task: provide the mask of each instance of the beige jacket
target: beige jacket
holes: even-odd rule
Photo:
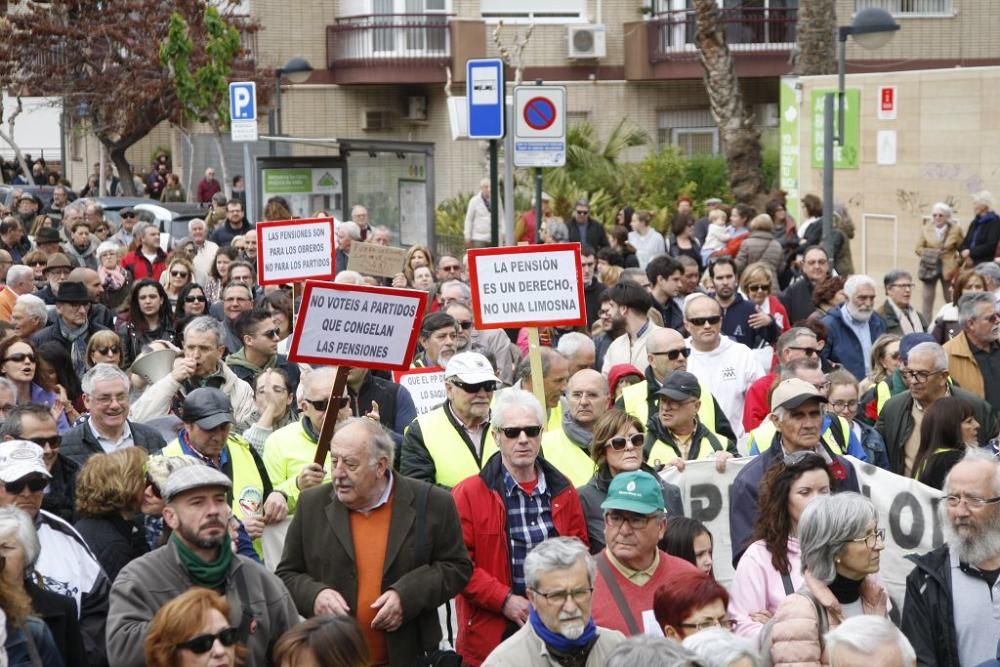
[[[493,650],[483,663],[481,667],[561,667],[549,655],[548,650],[544,643],[533,630],[530,623],[524,624],[518,631]],[[626,639],[623,634],[615,630],[598,627],[598,639],[592,648],[585,664],[586,667],[603,667],[615,647]]]
[[[955,276],[961,265],[959,253],[959,249],[964,239],[964,235],[960,225],[956,222],[949,223],[949,228],[944,237],[943,241],[938,241],[933,221],[924,223],[921,235],[916,245],[915,249],[918,256],[926,249],[936,249],[941,251],[942,278],[947,281],[951,281]]]
[[[133,421],[144,422],[151,419],[168,415],[171,411],[173,398],[183,387],[168,374],[152,385],[148,387],[134,404],[130,408],[129,416]],[[220,389],[229,399],[232,406],[234,421],[233,428],[235,432],[241,433],[253,424],[257,417],[253,391],[250,385],[237,377],[225,363],[219,362],[224,376],[224,382]]]

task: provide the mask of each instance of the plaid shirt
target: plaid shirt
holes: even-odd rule
[[[537,485],[530,495],[522,489],[504,467],[503,476],[508,532],[510,540],[512,587],[513,592],[518,595],[525,595],[525,582],[523,565],[526,555],[533,547],[546,539],[557,535],[552,518],[550,493],[547,488],[544,475],[539,471]]]

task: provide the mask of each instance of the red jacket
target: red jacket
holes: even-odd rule
[[[501,611],[512,584],[505,502],[502,496],[503,485],[501,456],[498,452],[488,461],[479,475],[467,478],[452,490],[461,520],[463,537],[474,567],[470,581],[461,595],[456,598],[458,629],[456,648],[466,664],[478,667],[501,642],[510,623]],[[550,493],[553,524],[558,535],[576,537],[588,545],[586,524],[578,495],[569,480],[548,463],[539,457],[538,462]]]
[[[773,371],[752,383],[745,395],[743,416],[742,420],[746,433],[749,433],[758,427],[770,413],[769,400],[769,395],[771,387],[774,383],[777,376],[777,371]]]
[[[166,268],[167,254],[161,249],[157,248],[157,256],[152,265],[149,261],[142,253],[140,248],[125,255],[121,262],[121,267],[129,271],[132,276],[133,282],[141,279],[148,278],[159,281],[161,275]]]

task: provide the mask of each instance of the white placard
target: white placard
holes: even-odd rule
[[[473,295],[473,310],[477,328],[482,329],[507,327],[582,326],[586,324],[586,312],[583,292],[580,245],[575,243],[530,246],[476,249],[470,250],[468,256],[470,279]]]
[[[879,130],[877,133],[877,163],[880,165],[895,165],[897,162],[897,132],[894,130]]]
[[[335,365],[402,370],[409,368],[426,299],[426,293],[415,290],[328,283],[309,281],[306,285],[296,325],[289,357],[292,361],[316,364]]]
[[[263,285],[286,283],[311,279],[331,279],[335,273],[332,217],[316,219],[262,222],[257,225],[258,247],[257,259],[259,283]]]
[[[394,373],[393,380],[407,389],[415,405],[417,416],[427,414],[441,405],[447,398],[444,379],[444,368],[422,368],[410,371]]]

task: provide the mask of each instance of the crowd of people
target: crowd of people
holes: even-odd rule
[[[1000,224],[986,192],[975,197],[976,216],[967,230],[939,203],[917,242],[924,299],[911,305],[915,279],[903,269],[875,278],[854,272],[849,248],[854,226],[841,208],[831,235],[823,236],[818,197],[804,197],[802,224],[776,198],[762,214],[743,204],[679,202],[665,236],[652,228],[650,213],[623,207],[611,225],[593,219],[587,200],[576,201],[572,221],[559,220],[544,193],[541,222],[530,211],[518,221],[521,241],[580,242],[586,327],[549,327],[540,331],[542,376],[533,375],[527,330],[478,330],[465,258],[411,245],[396,277],[364,276],[346,268],[354,242],[393,244],[391,229],[373,224],[360,204],[336,228],[336,282],[410,287],[428,294],[412,368],[440,370],[445,401],[419,410],[408,390],[382,371],[349,368],[343,396],[332,395],[337,369],[289,361],[295,292],[288,285],[260,287],[256,275],[256,235],[240,201],[220,189],[203,193],[212,206],[166,251],[155,228],[124,209],[118,226],[90,198],[61,191],[44,211],[32,194],[18,195],[0,222],[0,597],[3,657],[8,665],[318,665],[609,666],[904,665],[972,667],[997,659],[1000,639],[993,602],[1000,566],[1000,462],[996,458],[1000,388]],[[888,512],[866,498],[848,456],[940,490],[941,547],[913,558],[905,599],[891,599],[879,572]],[[689,501],[664,473],[702,461],[719,475],[739,465],[729,492],[729,535],[720,536],[684,513]],[[486,184],[470,206],[466,246],[483,247],[482,221],[494,206]],[[712,550],[720,538],[732,545],[733,581],[717,581]],[[262,219],[291,219],[286,202],[268,200]],[[316,456],[327,419],[336,420],[325,458]],[[947,305],[931,316],[939,284]]]

